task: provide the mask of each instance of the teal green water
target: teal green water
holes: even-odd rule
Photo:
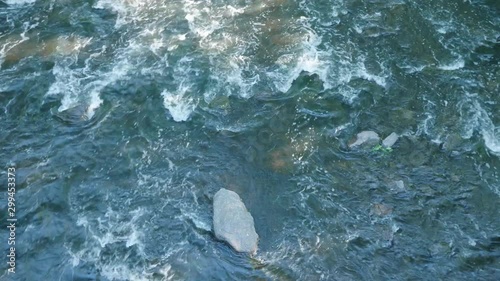
[[[332,0],[304,1],[282,0],[259,1],[133,0],[4,0],[0,2],[0,115],[1,216],[0,243],[5,261],[0,261],[0,280],[454,280],[500,280],[500,95],[500,3],[494,0],[388,1]],[[260,239],[258,254],[251,259],[236,253],[212,234],[212,197],[221,186],[238,192],[253,216]],[[16,274],[7,274],[7,167],[15,166],[17,187]],[[348,144],[362,130],[374,130],[383,138],[394,132],[402,135],[391,151],[370,148],[349,149]]]

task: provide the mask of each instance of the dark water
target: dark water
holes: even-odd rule
[[[268,1],[122,0],[0,0],[0,152],[2,180],[0,230],[2,280],[500,280],[500,85],[500,2],[494,0],[378,1],[335,0],[315,1],[272,0]],[[211,230],[212,195],[222,186],[238,192],[254,217],[260,240],[258,254],[252,259],[235,253],[226,245],[215,240]],[[16,167],[17,192],[16,275],[7,274],[7,167]],[[395,132],[402,136],[391,150],[348,149],[348,144],[361,130],[373,130],[383,137]]]

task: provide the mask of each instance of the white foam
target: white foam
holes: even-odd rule
[[[174,274],[170,272],[171,270],[171,266],[168,264],[166,264],[157,271],[164,276],[164,280],[169,281],[167,280],[172,280],[172,279],[174,276]]]
[[[489,116],[488,112],[483,108],[481,106],[479,102],[474,95],[470,95],[458,105],[461,110],[462,120],[464,124],[462,135],[463,138],[470,139],[476,130],[481,133],[486,147],[495,155],[500,156],[500,127],[496,126],[495,125]]]
[[[368,72],[364,63],[359,63],[357,69],[356,74],[357,76],[366,80],[372,81],[379,85],[380,86],[385,88],[386,86],[386,79],[384,76],[380,76],[372,74]]]
[[[482,128],[481,132],[487,148],[493,153],[498,156],[500,156],[500,129],[499,127],[495,128],[489,126],[486,128]]]
[[[90,101],[88,107],[86,111],[87,118],[90,119],[92,118],[95,112],[95,110],[99,108],[103,101],[100,97],[99,92],[97,91],[92,91],[90,95]]]
[[[245,12],[245,8],[236,8],[231,5],[226,5],[225,8],[226,8],[226,12],[224,14],[227,16],[233,17],[237,15],[242,14]]]
[[[298,55],[298,56],[287,54],[280,57],[276,62],[279,67],[278,71],[268,73],[268,75],[274,82],[274,84],[279,91],[285,93],[290,89],[294,81],[299,77],[302,72],[306,72],[310,74],[316,74],[323,81],[325,89],[328,89],[332,87],[328,77],[329,72],[328,53],[318,49],[318,46],[321,42],[321,37],[315,33],[312,29],[306,28],[305,40],[302,43],[302,49]],[[295,65],[290,65],[291,62]]]
[[[82,79],[78,76],[83,76],[79,70],[71,70],[70,66],[74,63],[74,61],[68,60],[64,60],[60,61],[57,61],[54,66],[52,72],[55,77],[55,81],[49,88],[47,95],[63,95],[59,109],[60,112],[66,110],[75,106],[78,104],[78,95]]]
[[[229,60],[229,64],[230,70],[226,73],[227,77],[226,82],[238,88],[238,94],[240,97],[247,98],[251,97],[251,91],[253,87],[260,79],[259,75],[257,74],[250,78],[243,78],[243,69],[249,66],[250,58],[245,56],[240,55],[238,56],[234,56]]]
[[[9,5],[21,5],[32,4],[36,2],[36,0],[3,0]]]
[[[95,112],[103,102],[100,96],[101,91],[106,87],[126,77],[130,70],[133,69],[133,64],[126,58],[130,57],[130,53],[136,52],[136,45],[130,44],[126,49],[120,50],[110,71],[105,71],[91,70],[90,64],[104,53],[107,48],[103,48],[99,53],[92,54],[85,62],[84,67],[74,67],[76,64],[76,57],[71,56],[57,60],[53,70],[55,81],[48,90],[47,95],[63,95],[61,105],[58,109],[59,113],[82,104],[86,105],[86,118],[91,119]]]
[[[81,260],[93,264],[100,273],[106,278],[110,280],[132,280],[137,281],[150,280],[153,273],[150,271],[148,266],[140,266],[134,265],[127,261],[130,255],[130,251],[121,252],[117,251],[111,256],[103,256],[102,251],[107,245],[119,243],[124,243],[126,248],[137,247],[139,256],[144,259],[143,243],[144,235],[141,229],[138,225],[139,220],[144,214],[144,209],[138,209],[127,214],[122,214],[108,208],[107,212],[101,217],[94,219],[84,216],[80,216],[77,221],[77,225],[85,229],[88,238],[83,245],[81,249],[75,252],[67,244],[66,247],[71,257],[71,264],[75,267],[79,265]],[[168,269],[170,265],[166,264],[163,268]],[[167,269],[165,273],[169,274]]]
[[[443,27],[439,27],[435,30],[439,33],[442,34],[446,34],[448,32],[448,28],[445,26],[441,26]]]
[[[117,281],[121,280],[138,281],[147,281],[151,280],[152,274],[144,271],[140,272],[136,272],[134,269],[130,269],[128,265],[124,264],[114,263],[116,264],[109,264],[102,266],[101,270],[101,274],[110,280]]]
[[[444,70],[451,71],[460,69],[464,67],[465,63],[463,59],[458,59],[453,62],[449,64],[441,65],[438,66],[439,69]]]
[[[139,10],[143,3],[148,1],[134,0],[99,0],[94,4],[93,8],[98,9],[107,9],[112,11],[117,14],[117,18],[115,23],[115,27],[118,28],[132,21],[135,13],[134,14],[133,10]]]
[[[409,66],[401,66],[401,68],[406,69],[407,69],[407,73],[410,74],[417,73],[423,71],[427,66],[428,65],[413,66],[407,65]]]
[[[187,212],[185,215],[185,217],[189,219],[195,224],[196,228],[204,230],[208,232],[212,230],[211,225],[212,224],[208,223],[202,219],[197,215],[196,214],[191,212]]]
[[[255,28],[256,36],[245,35],[234,29],[233,24],[228,24],[231,18],[243,13],[251,13],[257,9],[267,9],[281,4],[272,2],[261,2],[252,4],[248,7],[234,7],[230,5],[220,6],[210,3],[186,0],[184,9],[191,32],[200,39],[199,46],[210,59],[211,65],[211,77],[214,84],[209,91],[204,93],[205,100],[209,101],[216,95],[237,95],[244,98],[250,98],[255,94],[256,86],[260,81],[269,81],[270,90],[277,90],[281,92],[287,92],[294,80],[298,78],[303,71],[312,74],[317,74],[324,83],[326,88],[331,87],[328,77],[329,67],[327,60],[328,53],[319,50],[318,46],[321,42],[321,38],[308,25],[308,19],[304,17],[297,20],[288,21],[284,19],[278,19],[270,24],[278,28],[286,29],[287,23],[299,27],[299,31],[286,36],[284,49],[290,49],[290,53],[284,54],[276,60],[276,64],[270,69],[266,66],[257,66],[253,56],[248,56],[247,49],[259,44],[257,36],[265,36],[270,31],[264,27]],[[267,26],[261,23],[253,23],[252,25]]]
[[[308,17],[285,19],[253,24],[262,26],[255,29],[256,35],[244,34],[239,28],[235,28],[233,18],[249,11],[248,6],[232,5],[204,1],[186,0],[172,4],[157,0],[98,0],[93,8],[106,9],[118,14],[116,25],[120,28],[129,23],[134,25],[134,29],[123,28],[125,41],[124,47],[114,50],[114,55],[106,61],[114,62],[103,71],[76,69],[72,66],[66,67],[66,71],[73,74],[59,74],[50,92],[63,95],[60,112],[85,102],[87,118],[91,118],[102,103],[101,93],[104,88],[129,75],[129,70],[140,68],[140,74],[145,75],[153,73],[164,77],[165,72],[173,69],[164,67],[173,63],[174,76],[173,85],[166,86],[161,94],[163,98],[163,103],[175,122],[187,121],[197,105],[200,79],[194,76],[205,71],[197,69],[200,55],[202,59],[207,59],[210,83],[203,95],[208,102],[216,95],[237,95],[246,99],[264,91],[285,93],[290,89],[293,83],[303,72],[318,76],[326,90],[342,84],[347,85],[352,78],[356,77],[372,81],[384,87],[386,83],[384,73],[370,73],[358,58],[346,59],[339,57],[340,62],[332,58],[332,54],[338,53],[326,44],[322,44],[322,37],[314,31]],[[259,39],[282,29],[289,30],[281,43],[285,46],[276,49],[279,53],[274,65],[259,65],[254,50],[259,48]],[[172,61],[178,56],[167,54],[177,52],[182,41],[186,40],[188,36],[198,42],[199,49],[185,56],[195,61],[187,65],[183,63]],[[179,15],[188,21],[189,32],[165,37],[165,27],[172,21],[179,20]],[[280,5],[281,1],[269,2],[264,1],[251,6],[264,9]],[[141,65],[145,60],[145,53],[153,53],[159,58],[153,64]],[[273,30],[265,28],[272,25]],[[164,14],[159,18],[160,11]]]
[[[0,51],[0,66],[4,63],[6,54],[7,54],[8,50],[9,50],[13,47],[10,47],[10,42],[8,41],[6,42],[1,42],[2,45]]]
[[[174,121],[179,122],[186,121],[189,117],[196,107],[196,103],[194,102],[193,98],[187,96],[187,93],[190,87],[181,83],[178,89],[175,93],[171,93],[166,90],[164,90],[161,94],[164,100],[163,103],[167,109],[174,120]]]
[[[175,36],[164,36],[165,27],[176,17],[184,11],[192,32],[202,38],[209,36],[212,32],[218,28],[217,17],[213,12],[209,3],[192,1],[171,2],[158,0],[100,0],[93,6],[96,8],[109,10],[117,14],[116,28],[121,28],[130,23],[139,28],[137,34],[132,29],[124,28],[124,33],[132,32],[126,36],[127,40],[125,47],[117,50],[115,56],[111,61],[115,62],[112,71],[100,73],[101,79],[97,79],[99,83],[89,89],[91,94],[87,95],[90,100],[87,114],[90,118],[96,109],[103,103],[98,93],[106,86],[113,83],[127,76],[130,70],[140,68],[139,74],[144,75],[163,75],[169,65],[168,52],[174,52],[178,47],[180,42],[186,40],[186,34],[179,34]],[[165,89],[162,93],[164,104],[175,121],[179,122],[187,120],[196,106],[195,100],[187,95],[194,83],[190,81],[192,74],[189,59],[183,58],[174,65],[174,76],[177,89],[173,91]],[[144,61],[145,56],[149,51],[159,57],[153,64],[141,65]],[[232,14],[237,14],[238,10],[228,6]]]
[[[188,22],[189,27],[191,31],[202,39],[206,38],[213,33],[213,32],[221,27],[221,23],[219,21],[221,17],[212,9],[208,3],[204,2],[198,2],[191,0],[185,0],[184,3],[184,11],[186,14],[185,18]]]
[[[23,25],[23,31],[22,33],[18,35],[14,35],[0,36],[1,41],[0,42],[1,46],[2,46],[0,50],[0,66],[2,65],[8,52],[13,49],[20,44],[30,39],[26,34],[32,29],[38,26],[37,22],[30,24],[30,22],[24,22]],[[29,53],[28,54],[24,54],[24,56],[29,56],[33,54]],[[38,18],[34,19],[38,20]]]

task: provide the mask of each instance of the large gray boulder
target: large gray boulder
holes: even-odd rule
[[[253,218],[246,208],[240,197],[235,192],[222,188],[214,195],[213,206],[214,210],[213,221],[215,236],[219,239],[225,241],[234,248],[237,252],[246,252],[251,254],[255,254],[257,250],[258,236],[255,230]]]

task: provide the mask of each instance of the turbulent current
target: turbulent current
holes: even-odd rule
[[[104,280],[500,280],[500,1],[494,0],[19,0],[0,0],[0,280]],[[213,236],[212,203],[214,193],[222,187],[238,192],[253,216],[260,239],[258,253],[252,257],[237,253]],[[15,274],[8,272],[9,237],[7,180],[9,167],[15,168],[16,191]],[[373,130],[383,138],[394,132],[401,136],[391,150],[379,147],[350,149],[354,137],[363,130]]]

